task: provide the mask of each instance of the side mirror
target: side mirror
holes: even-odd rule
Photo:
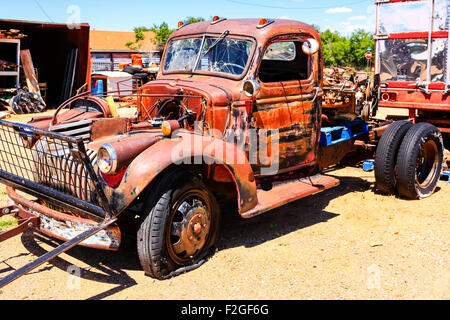
[[[316,53],[319,49],[319,43],[317,40],[313,39],[308,39],[303,43],[302,48],[303,52],[308,55],[312,55]]]

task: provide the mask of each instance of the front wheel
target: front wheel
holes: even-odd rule
[[[170,172],[158,182],[157,190],[150,190],[151,194],[147,204],[147,210],[148,214],[138,230],[137,245],[140,262],[146,274],[157,279],[166,279],[195,268],[201,265],[217,240],[220,222],[220,210],[215,198],[199,178],[185,171],[177,170]]]

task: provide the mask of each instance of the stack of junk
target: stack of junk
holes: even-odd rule
[[[0,30],[0,44],[1,48],[0,53],[0,108],[4,111],[10,112],[18,114],[42,112],[46,109],[45,94],[45,84],[40,84],[38,80],[37,70],[34,66],[30,51],[29,49],[21,49],[21,40],[28,37],[16,29],[9,29],[7,30]],[[7,113],[2,111],[0,118],[6,117]],[[44,97],[41,95],[44,90]]]
[[[137,102],[136,94],[144,84],[155,79],[159,69],[159,65],[155,62],[154,62],[146,68],[143,67],[142,58],[140,54],[131,54],[131,63],[119,63],[119,71],[100,71],[96,72],[91,75],[91,92],[96,95],[104,97],[108,96],[112,96],[115,100],[120,101],[119,107],[124,107],[135,106]]]
[[[322,109],[323,107],[323,114],[322,121],[328,125],[333,125],[343,121],[352,121],[363,115],[363,108],[371,98],[370,85],[370,79],[367,72],[357,72],[355,69],[347,67],[330,67],[324,69],[324,91]]]

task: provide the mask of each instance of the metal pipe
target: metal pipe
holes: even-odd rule
[[[41,256],[30,263],[21,268],[14,271],[6,276],[0,280],[0,288],[1,288],[41,265],[46,262],[54,258],[64,252],[70,249],[84,240],[92,236],[102,230],[106,228],[117,220],[114,218],[105,220],[100,223],[96,225],[92,228],[78,235],[72,239],[64,243],[53,250]]]
[[[191,77],[193,76],[193,73],[197,68],[199,64],[202,53],[202,50],[205,43],[206,35],[203,35],[202,40],[199,51],[198,55],[196,59],[195,64],[191,71],[192,72]]]
[[[448,33],[447,50],[447,54],[446,73],[446,77],[447,91],[450,91],[450,2],[447,6],[447,11],[446,26]]]
[[[429,24],[428,45],[428,50],[427,71],[427,75],[425,89],[426,93],[428,93],[429,84],[431,83],[431,70],[432,50],[432,38],[433,24],[434,16],[433,18],[434,12],[434,0],[430,0],[430,11]]]

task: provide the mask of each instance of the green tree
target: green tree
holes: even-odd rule
[[[333,32],[328,29],[325,31],[320,33],[323,48],[324,58],[324,64],[327,66],[335,65],[336,66],[365,66],[367,62],[365,58],[365,53],[368,47],[374,48],[373,34],[365,31],[361,29],[354,31],[350,37],[346,37],[342,36],[336,31]],[[320,29],[315,26],[316,30]]]
[[[169,28],[168,24],[165,22],[163,22],[159,25],[154,24],[149,30],[155,33],[155,37],[153,41],[160,46],[164,46],[166,43],[169,37],[174,30]]]
[[[338,32],[336,31],[333,32],[327,29],[327,30],[321,33],[320,34],[322,41],[323,50],[324,54],[324,61],[325,65],[345,65],[350,51],[348,40],[344,37],[340,36]]]
[[[136,43],[140,40],[144,40],[144,31],[151,31],[155,33],[155,38],[151,40],[161,47],[165,45],[169,37],[175,29],[170,29],[166,22],[162,22],[160,25],[154,24],[151,28],[141,27],[135,28],[134,30],[136,34]],[[186,18],[183,22],[186,23],[193,23],[205,21],[205,19],[201,17],[193,17],[191,16]]]
[[[359,29],[352,33],[350,39],[350,43],[352,55],[352,64],[356,66],[364,66],[367,64],[367,60],[365,57],[365,53],[368,47],[373,49],[375,45],[372,33]]]
[[[206,20],[202,17],[187,17],[183,22],[187,24],[195,23],[200,22],[202,22]]]
[[[130,41],[125,44],[129,49],[134,50],[139,50],[143,44],[139,41],[143,41],[145,38],[145,34],[143,33],[151,30],[145,27],[136,27],[132,30],[135,32],[135,41]]]

